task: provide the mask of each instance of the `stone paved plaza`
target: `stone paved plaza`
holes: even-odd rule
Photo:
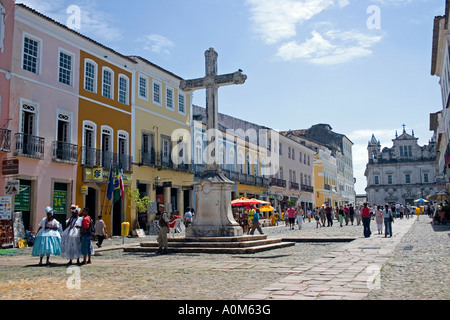
[[[0,299],[101,299],[124,300],[162,299],[173,300],[315,300],[400,300],[404,299],[437,300],[446,300],[450,298],[450,282],[448,277],[450,256],[450,226],[432,226],[427,215],[419,218],[395,220],[393,239],[376,234],[375,221],[371,222],[372,235],[369,239],[362,238],[362,226],[340,226],[336,221],[333,227],[315,228],[315,222],[304,223],[302,230],[289,230],[284,226],[262,228],[271,237],[301,238],[353,237],[354,241],[347,243],[298,243],[294,246],[250,255],[214,254],[173,254],[165,255],[124,253],[121,249],[122,239],[118,238],[105,240],[105,244],[100,256],[95,256],[91,265],[67,268],[67,262],[59,257],[52,257],[53,265],[42,267],[37,266],[39,258],[31,257],[31,248],[17,249],[18,253],[0,256]],[[142,240],[136,238],[125,238],[125,246],[135,245]],[[74,287],[70,282],[75,276],[80,287]],[[144,241],[155,241],[155,236],[148,236]]]

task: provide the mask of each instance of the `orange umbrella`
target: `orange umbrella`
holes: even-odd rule
[[[244,198],[238,198],[240,199],[236,199],[232,201],[231,202],[232,206],[242,206],[253,205],[260,204],[259,201],[260,200]]]

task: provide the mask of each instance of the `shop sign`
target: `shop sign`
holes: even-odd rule
[[[20,186],[19,190],[19,194],[15,195],[14,206],[14,211],[30,211],[30,186]]]
[[[81,195],[88,195],[88,187],[87,185],[83,185],[80,187],[80,191]]]
[[[20,181],[18,180],[11,180],[13,181],[8,181],[6,182],[5,191],[5,195],[15,195],[19,193],[20,183]]]
[[[0,197],[0,220],[11,220],[12,218],[12,197],[7,196],[5,197]]]
[[[11,175],[18,174],[19,172],[19,159],[4,159],[2,163],[2,174],[5,175]]]
[[[53,209],[55,214],[66,214],[67,202],[67,191],[59,190],[55,190],[53,194]]]

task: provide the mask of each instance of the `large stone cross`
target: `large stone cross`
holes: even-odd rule
[[[218,54],[212,47],[205,52],[206,62],[206,75],[202,78],[190,80],[182,80],[180,83],[180,89],[186,91],[192,91],[202,89],[206,89],[206,108],[207,140],[210,144],[214,144],[213,152],[208,152],[208,159],[205,167],[205,171],[201,177],[201,181],[195,184],[196,210],[195,218],[193,224],[186,229],[186,238],[217,237],[225,237],[242,236],[243,232],[241,227],[234,219],[231,208],[231,188],[234,184],[234,182],[225,177],[221,171],[220,166],[217,162],[216,152],[217,144],[216,138],[219,129],[218,118],[218,88],[222,86],[237,84],[243,84],[248,77],[240,71],[231,74],[221,75],[217,75],[217,60]]]
[[[217,63],[218,53],[212,48],[211,48],[205,52],[206,73],[205,77],[191,80],[182,80],[180,83],[180,89],[184,91],[193,91],[201,89],[206,89],[206,109],[207,141],[214,143],[216,134],[217,134],[219,128],[218,119],[218,88],[222,86],[244,84],[247,78],[247,76],[240,70],[231,74],[219,75],[217,73]],[[220,171],[220,165],[214,161],[207,161],[206,170],[209,171]],[[212,156],[215,156],[215,147]]]

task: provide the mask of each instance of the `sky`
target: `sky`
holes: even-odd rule
[[[383,147],[391,147],[397,130],[400,135],[405,124],[408,133],[414,132],[421,146],[427,144],[434,134],[429,129],[429,114],[442,110],[439,79],[431,74],[431,63],[433,24],[434,17],[445,13],[445,0],[163,0],[131,0],[127,1],[107,0],[16,0],[125,55],[139,55],[185,79],[203,77],[205,72],[204,52],[212,46],[218,53],[218,74],[232,73],[240,69],[249,77],[244,85],[223,87],[219,88],[219,112],[277,130],[306,129],[317,123],[328,123],[336,133],[344,134],[354,143],[353,152],[354,175],[356,179],[355,191],[362,195],[367,184],[364,172],[368,160],[367,145],[373,133]],[[193,104],[205,107],[205,90],[194,92]]]

